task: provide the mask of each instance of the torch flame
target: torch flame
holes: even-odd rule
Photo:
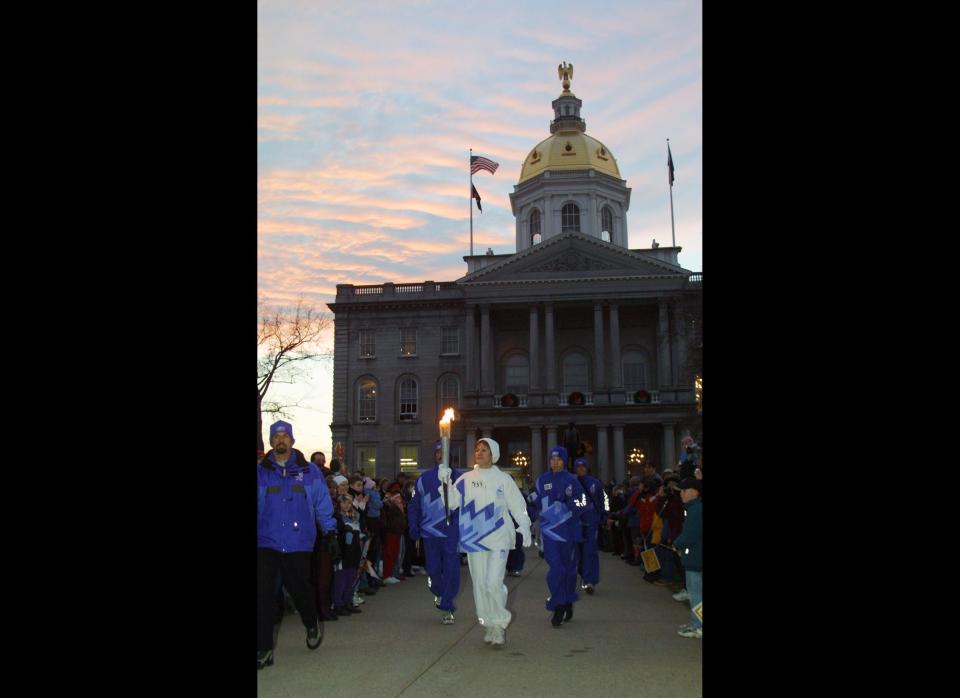
[[[448,424],[455,419],[454,412],[453,408],[447,408],[444,413],[441,423]]]

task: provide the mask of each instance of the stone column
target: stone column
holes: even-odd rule
[[[465,350],[466,372],[466,392],[475,392],[477,388],[476,358],[477,354],[475,307],[467,304],[465,316]]]
[[[588,214],[589,222],[589,229],[582,231],[587,234],[598,238],[600,237],[601,223],[598,217],[598,212],[596,194],[592,193],[589,196]]]
[[[603,390],[607,384],[604,368],[605,364],[604,360],[603,319],[603,309],[602,302],[594,302],[594,360],[593,364],[594,368],[593,392],[597,393]]]
[[[491,332],[490,325],[490,307],[488,303],[481,306],[481,333],[480,340],[481,362],[481,392],[485,394],[492,394],[494,385],[492,373],[493,369]]]
[[[597,448],[596,477],[604,483],[608,482],[615,475],[610,466],[608,438],[608,425],[604,424],[597,424]]]
[[[545,345],[546,353],[545,357],[546,365],[546,389],[551,392],[557,392],[555,365],[555,343],[554,328],[553,303],[545,303]]]
[[[539,322],[537,305],[533,304],[530,308],[529,321],[529,390],[538,390],[541,385],[539,371]]]
[[[537,479],[544,471],[544,459],[541,427],[530,427],[531,435],[531,466],[530,470],[534,483]]]
[[[618,303],[610,303],[609,308],[610,336],[611,378],[610,385],[613,390],[623,390],[621,356],[620,333],[618,307]]]
[[[664,463],[659,465],[658,471],[662,472],[663,469],[669,467],[676,470],[677,458],[675,448],[675,429],[673,424],[663,423],[663,448],[662,450]]]
[[[658,325],[657,338],[658,360],[658,376],[659,378],[658,389],[663,390],[670,384],[671,371],[670,358],[670,349],[668,307],[666,300],[660,300],[658,304]]]
[[[626,469],[624,443],[623,424],[613,424],[613,431],[614,471],[616,475],[617,482],[622,482],[625,477]]]
[[[552,448],[557,445],[557,428],[553,426],[549,426],[547,429],[547,440],[546,447],[548,452]]]
[[[683,300],[679,298],[674,300],[673,309],[674,330],[676,357],[676,385],[681,385],[688,390],[693,388],[693,377],[688,374],[687,367],[688,345],[688,335],[689,327],[684,318]]]

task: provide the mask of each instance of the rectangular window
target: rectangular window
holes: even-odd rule
[[[400,353],[404,356],[411,356],[416,355],[417,351],[416,342],[416,328],[405,328],[401,330],[401,342]]]
[[[418,453],[419,449],[418,445],[399,445],[399,452],[400,472],[407,472],[419,470],[419,464]]]
[[[462,463],[462,452],[464,447],[462,443],[456,443],[451,441],[449,448],[449,464],[451,468],[463,469],[465,467]]]
[[[375,330],[371,329],[363,329],[359,331],[359,353],[360,357],[372,357],[376,355],[375,342]]]
[[[623,377],[624,389],[628,391],[634,391],[645,388],[644,364],[640,363],[629,363],[625,362],[623,365]]]
[[[451,407],[458,411],[460,407],[459,400],[459,384],[458,379],[454,376],[447,376],[441,381],[440,410],[441,417],[445,409]]]
[[[442,346],[441,353],[446,354],[459,354],[459,328],[455,327],[450,328],[442,328]]]
[[[368,477],[376,477],[376,444],[356,445],[356,464],[351,466],[350,464],[344,464],[346,468],[352,472],[355,468],[361,471]]]
[[[400,421],[412,421],[417,419],[418,387],[416,381],[408,378],[400,381],[399,410],[399,417]]]
[[[506,367],[506,392],[525,394],[527,393],[529,384],[529,369],[526,363],[515,363]]]

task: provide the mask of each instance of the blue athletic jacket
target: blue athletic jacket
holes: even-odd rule
[[[585,492],[585,509],[582,520],[584,524],[588,524],[594,526],[603,524],[606,520],[609,507],[605,491],[601,482],[589,475],[585,475],[582,477],[578,478]]]
[[[582,541],[581,520],[584,510],[584,491],[577,477],[573,474],[565,470],[558,473],[546,472],[538,478],[536,484],[535,499],[539,504],[541,524],[541,535],[544,541],[565,542],[577,542]]]
[[[282,468],[276,464],[273,449],[258,463],[258,546],[284,552],[313,552],[318,523],[324,532],[337,531],[337,525],[333,515],[333,507],[324,477],[316,465],[308,462],[300,451],[293,449],[290,458]]]
[[[446,523],[445,507],[437,465],[422,473],[416,482],[413,495],[408,505],[407,512],[410,536],[415,540],[422,538],[447,538],[452,536],[453,541],[459,541],[459,509],[450,510],[450,525]],[[448,495],[453,489],[453,485],[463,472],[456,469],[451,469],[451,483],[448,487]]]

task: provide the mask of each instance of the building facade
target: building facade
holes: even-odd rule
[[[563,441],[564,430],[573,422],[595,474],[604,481],[623,481],[646,459],[661,469],[677,463],[680,436],[691,431],[699,440],[698,397],[694,385],[703,378],[700,365],[702,276],[678,266],[678,247],[629,249],[626,218],[631,193],[606,145],[586,135],[580,104],[565,81],[564,91],[555,102],[550,136],[530,150],[510,199],[516,222],[516,254],[467,256],[467,274],[456,281],[373,285],[338,284],[336,301],[328,305],[335,316],[333,442],[342,444],[349,469],[385,477],[431,467],[440,417],[447,406],[456,410],[451,443],[452,465],[470,468],[476,438],[491,436],[501,444],[500,465],[534,480],[545,468],[545,453]]]

